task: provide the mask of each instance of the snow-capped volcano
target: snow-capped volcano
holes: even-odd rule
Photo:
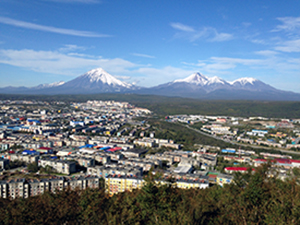
[[[183,79],[179,79],[172,82],[174,83],[183,82],[196,84],[197,85],[203,86],[207,84],[209,80],[209,78],[205,76],[200,73],[195,73]]]
[[[212,77],[208,77],[203,75],[199,73],[194,73],[189,76],[183,79],[178,79],[172,82],[167,83],[159,85],[155,87],[142,90],[144,94],[150,94],[172,96],[189,97],[193,98],[208,99],[271,99],[275,100],[288,99],[299,99],[300,95],[286,92],[278,90],[265,83],[254,78],[247,77],[238,79],[232,82],[229,82],[216,76]]]
[[[241,78],[231,82],[229,82],[216,76],[212,77],[207,77],[200,73],[194,73],[184,79],[180,79],[153,87],[149,88],[141,88],[131,84],[124,82],[109,74],[101,68],[97,68],[89,71],[78,77],[68,82],[57,82],[50,84],[44,84],[34,87],[10,87],[0,88],[0,93],[11,94],[47,94],[51,95],[62,94],[87,94],[110,93],[130,93],[172,96],[193,98],[200,99],[224,99],[231,100],[236,99],[259,100],[279,100],[300,101],[300,94],[296,93],[279,90],[254,78],[249,77]]]
[[[184,82],[201,86],[215,85],[218,84],[229,84],[228,82],[216,76],[212,77],[211,78],[203,75],[204,74],[198,73],[193,73],[193,74],[184,79],[180,79],[173,81],[174,83],[183,82]]]
[[[105,71],[101,68],[99,68],[91,70],[84,74],[77,78],[79,78],[88,79],[90,83],[100,83],[98,82],[112,86],[121,86],[127,88],[133,87],[132,86],[132,85],[121,81],[111,75]]]
[[[187,84],[196,85],[197,87],[193,87],[194,89],[198,87],[198,89],[201,87],[202,90],[206,92],[210,92],[215,90],[218,89],[223,88],[227,89],[230,88],[230,83],[216,76],[212,77],[208,77],[200,73],[193,73],[193,74],[183,79],[179,79],[172,82],[175,84],[176,83],[183,83]]]
[[[57,87],[62,85],[66,82],[62,81],[58,81],[60,82],[56,82],[48,84],[41,84],[33,88],[38,89],[49,88],[53,87]]]
[[[244,86],[248,84],[254,85],[254,83],[258,81],[257,79],[249,77],[243,77],[245,78],[240,78],[231,82],[228,82],[232,85],[236,85],[238,84]]]
[[[232,81],[234,82],[229,82],[233,88],[234,87],[236,89],[246,90],[253,91],[272,91],[276,90],[275,88],[271,87],[272,86],[266,84],[261,81],[251,77],[243,77],[245,78],[240,78],[236,80]]]
[[[119,80],[105,71],[101,68],[97,68],[89,71],[82,75],[60,86],[56,89],[58,93],[70,93],[74,94],[89,93],[105,93],[122,92],[137,89],[134,85],[129,84]]]
[[[268,86],[267,90],[268,88],[269,90],[270,86],[265,84],[262,82],[254,78],[250,77],[248,77],[240,78],[231,82],[227,81],[216,76],[212,77],[208,77],[203,75],[199,73],[193,73],[193,74],[183,79],[179,79],[172,82],[173,83],[186,83],[194,85],[200,86],[207,92],[213,91],[217,89],[242,89],[255,90],[265,88]],[[170,82],[169,85],[171,84]]]

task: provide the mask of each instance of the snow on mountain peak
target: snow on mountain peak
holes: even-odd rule
[[[235,80],[232,82],[230,83],[233,85],[238,83],[242,85],[243,86],[249,83],[249,84],[253,85],[254,83],[254,82],[258,81],[257,79],[249,77],[243,77],[245,78],[240,78],[236,80]]]
[[[226,81],[216,76],[215,76],[211,78],[208,78],[208,80],[207,84],[223,84],[228,83]]]
[[[191,75],[186,78],[182,79],[175,80],[174,83],[180,82],[184,82],[191,83],[203,86],[204,85],[208,82],[208,78],[205,76],[199,73],[195,73]]]
[[[47,83],[45,84],[41,84],[35,87],[32,88],[42,89],[45,88],[57,87],[62,85],[66,82],[62,81],[58,81],[60,82],[56,82],[48,84]]]
[[[127,88],[131,87],[131,85],[121,81],[111,75],[101,68],[97,68],[89,71],[81,76],[86,77],[87,77],[91,83],[96,82],[101,82],[105,84],[107,84],[111,86],[122,86]]]
[[[63,85],[65,82],[63,81],[58,81],[60,82],[56,82],[48,84],[48,87],[54,87]]]
[[[219,84],[224,84],[228,83],[224,80],[216,76],[209,78],[211,77],[207,77],[199,73],[194,73],[186,78],[182,79],[175,80],[174,83],[180,82],[184,82],[191,83],[202,86],[206,85]]]

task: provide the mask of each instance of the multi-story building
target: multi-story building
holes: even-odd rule
[[[39,158],[41,157],[37,155],[33,155],[17,154],[8,154],[3,156],[5,157],[5,158],[12,161],[16,161],[16,160],[24,162],[29,164],[32,163],[37,163]]]
[[[149,150],[145,149],[132,149],[122,152],[123,155],[128,158],[138,158],[143,154],[144,154]]]
[[[136,145],[146,147],[154,147],[155,143],[155,141],[151,139],[137,139],[136,141],[135,139],[133,143]]]
[[[42,194],[47,191],[54,193],[61,191],[66,188],[70,188],[73,190],[77,188],[81,190],[88,188],[100,188],[100,181],[99,177],[95,176],[80,176],[78,177],[53,177],[45,179],[28,179],[20,178],[5,180],[0,181],[0,197],[5,198],[9,198],[13,199],[18,198],[27,198],[32,196],[36,196]]]
[[[164,161],[168,162],[168,165],[172,165],[174,162],[174,157],[172,156],[165,155],[161,153],[158,153],[154,154],[150,154],[146,155],[146,157],[145,158],[149,160],[155,160]]]
[[[74,156],[64,156],[66,157],[62,157],[61,159],[66,160],[70,160],[77,161],[77,162],[80,166],[87,167],[95,166],[95,159],[93,158],[88,157],[84,157],[78,156],[80,157]]]
[[[24,185],[25,179],[23,178],[18,178],[14,179],[10,179],[5,181],[0,181],[0,185],[1,185],[0,189],[1,191],[0,193],[2,198],[10,198],[14,199],[20,197],[22,198],[24,195]],[[25,191],[26,193],[26,190]]]
[[[117,193],[127,191],[131,191],[134,189],[141,189],[145,182],[142,177],[134,177],[118,175],[109,175],[109,176],[105,178],[105,187],[106,193],[107,193],[111,196]]]
[[[208,180],[202,179],[179,179],[175,181],[176,187],[183,189],[189,189],[193,188],[198,189],[204,189],[209,187],[209,183]]]
[[[97,163],[99,163],[106,164],[111,162],[111,156],[110,156],[105,153],[99,153],[95,155],[94,158]]]
[[[131,176],[113,175],[109,175],[109,176],[105,178],[105,187],[106,193],[107,193],[111,196],[117,193],[127,191],[131,191],[134,189],[139,189],[143,187],[145,185],[146,181],[144,181],[142,177],[138,176]],[[155,180],[155,184],[158,185],[172,185],[172,187],[182,188],[187,189],[193,188],[200,189],[208,188],[209,187],[209,183],[207,179],[208,178],[203,177],[203,178],[198,177],[196,178],[188,177],[190,178],[184,177],[177,177],[174,182],[170,182],[165,178],[171,178],[169,177],[164,177],[164,178],[157,180]]]
[[[73,161],[60,160],[54,159],[46,158],[44,159],[39,159],[38,162],[38,166],[44,167],[49,166],[55,170],[56,172],[69,175],[70,174],[76,172],[76,163]]]
[[[81,176],[77,177],[71,177],[65,178],[64,187],[69,187],[73,190],[77,188],[81,190],[88,188],[98,188],[100,187],[99,178],[96,176],[88,176],[82,177],[84,176]]]
[[[155,164],[153,161],[149,160],[147,160],[143,159],[137,158],[133,160],[122,159],[124,160],[119,160],[118,163],[123,165],[136,166],[142,167],[144,171],[149,171],[153,166],[154,168]],[[160,162],[157,164],[161,165],[161,162]]]
[[[225,185],[223,184],[230,184],[233,180],[233,176],[231,175],[225,174],[221,174],[221,173],[217,175],[216,179],[216,183],[222,187]]]
[[[95,175],[101,178],[108,177],[109,175],[113,175],[132,176],[142,176],[143,172],[143,167],[133,166],[115,165],[117,164],[109,166],[108,165],[104,166],[100,166],[90,167],[87,168],[87,174],[91,175]]]
[[[4,158],[0,158],[0,170],[6,169],[4,168],[9,165],[9,160]]]

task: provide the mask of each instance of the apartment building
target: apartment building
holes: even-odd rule
[[[74,190],[77,188],[81,190],[83,190],[87,188],[100,188],[100,184],[99,177],[97,176],[81,176],[77,177],[69,177],[65,178],[64,187],[64,188],[69,187],[73,190]]]
[[[149,171],[153,166],[154,168],[155,164],[152,160],[148,160],[137,158],[133,160],[130,159],[130,160],[125,159],[121,160],[118,161],[119,164],[133,166],[137,166],[142,167],[144,171]],[[161,165],[161,162],[159,162],[158,165]]]
[[[12,161],[16,161],[16,160],[24,162],[28,164],[33,163],[38,163],[38,159],[41,157],[37,155],[33,155],[17,154],[6,154],[8,155],[4,155],[4,158]]]
[[[139,189],[142,188],[145,182],[142,177],[135,176],[131,177],[132,176],[113,175],[109,175],[109,176],[105,178],[105,192],[111,196],[117,193],[126,191],[130,191],[130,192],[135,189]]]
[[[204,179],[185,179],[181,178],[183,179],[177,179],[175,182],[177,188],[185,189],[189,189],[193,188],[198,189],[204,189],[209,187],[209,183],[208,180]]]
[[[226,184],[230,184],[233,180],[233,176],[232,175],[224,174],[220,174],[222,173],[218,174],[216,178],[216,182],[219,186],[223,187],[225,183]]]
[[[95,176],[81,176],[77,177],[52,177],[45,179],[32,179],[18,178],[0,181],[0,197],[5,198],[9,198],[13,199],[20,198],[27,198],[32,196],[36,196],[42,194],[47,191],[55,193],[69,187],[73,190],[77,188],[81,190],[88,188],[100,188],[100,181],[99,177]]]
[[[135,189],[139,189],[143,187],[144,186],[146,182],[144,181],[142,177],[136,176],[131,176],[113,175],[109,175],[109,176],[105,178],[105,191],[111,196],[117,193],[127,191],[131,191]],[[179,177],[177,178],[176,178],[174,183],[170,183],[167,179],[163,178],[155,181],[156,185],[172,185],[172,187],[187,189],[193,188],[200,189],[208,188],[209,187],[209,183],[207,179],[205,178],[195,178]]]
[[[71,161],[69,160],[77,161],[77,163],[81,166],[86,167],[95,166],[95,159],[93,158],[88,157],[76,156],[65,156],[60,158],[64,160],[68,160]]]
[[[9,165],[9,160],[4,158],[0,158],[0,170],[6,169],[4,168]]]
[[[72,161],[61,160],[46,158],[44,159],[39,159],[38,162],[38,166],[44,167],[49,166],[55,170],[57,172],[62,174],[66,174],[68,175],[72,173],[76,172],[76,163]]]
[[[91,175],[95,175],[101,178],[108,177],[109,175],[113,175],[132,176],[142,176],[143,172],[143,168],[138,166],[132,166],[115,164],[111,165],[113,164],[109,165],[102,166],[88,167],[87,170],[87,174]]]
[[[149,154],[145,156],[146,159],[155,161],[159,160],[160,161],[167,161],[168,163],[166,164],[171,165],[174,163],[174,157],[165,155],[161,153],[157,153],[155,154]]]
[[[154,147],[155,143],[155,141],[151,139],[137,139],[132,142],[136,145],[146,147]]]
[[[106,164],[111,162],[111,156],[108,155],[104,153],[99,153],[95,155],[94,158],[97,163],[99,163]]]

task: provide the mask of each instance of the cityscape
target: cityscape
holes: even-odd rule
[[[164,185],[170,177],[175,179],[171,186],[182,188],[208,188],[213,185],[223,185],[232,183],[234,172],[245,172],[250,168],[258,167],[269,159],[274,163],[270,175],[277,172],[280,179],[286,180],[290,175],[291,169],[300,167],[300,160],[293,159],[292,155],[300,155],[300,120],[296,119],[288,119],[257,117],[235,117],[200,115],[168,115],[163,119],[169,123],[178,123],[204,135],[235,145],[234,148],[223,148],[217,145],[204,145],[200,143],[193,143],[192,149],[185,149],[185,142],[177,143],[173,140],[160,138],[155,126],[147,121],[154,115],[149,109],[136,107],[128,102],[90,100],[82,103],[49,102],[18,100],[3,100],[1,110],[1,171],[3,177],[1,187],[1,197],[8,198],[27,197],[48,191],[62,190],[67,187],[83,189],[88,188],[103,188],[110,195],[143,187],[144,182],[143,177],[149,173],[160,173],[161,175],[156,182]],[[33,171],[34,177],[28,179]],[[223,162],[227,162],[228,166],[224,167]],[[274,154],[274,149],[280,153]]]
[[[300,1],[207,1],[172,1],[40,0],[1,0],[0,6],[0,224],[129,224],[160,224],[164,225],[185,224],[300,224],[300,32]]]

